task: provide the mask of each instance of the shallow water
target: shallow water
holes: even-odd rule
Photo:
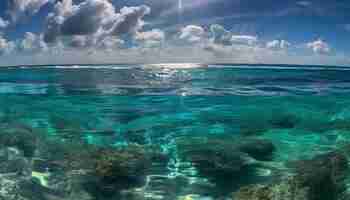
[[[229,198],[231,193],[248,184],[269,181],[292,170],[287,167],[289,162],[304,159],[310,159],[316,155],[344,148],[350,140],[350,71],[344,68],[270,67],[209,66],[205,68],[182,69],[178,68],[145,68],[141,66],[103,66],[66,68],[52,67],[4,68],[0,70],[0,121],[3,129],[29,129],[39,135],[44,146],[53,142],[68,143],[67,152],[75,144],[79,144],[79,148],[88,148],[111,149],[133,145],[147,149],[155,147],[168,158],[160,168],[154,160],[149,173],[145,174],[146,185],[137,185],[130,187],[119,187],[117,192],[139,188],[145,189],[137,199],[187,199],[220,199]],[[235,175],[229,180],[224,181],[215,176],[214,180],[198,169],[198,164],[185,159],[181,155],[186,153],[186,147],[195,152],[197,138],[212,141],[227,141],[238,142],[248,138],[269,140],[276,147],[270,159],[264,160],[265,164],[242,176],[252,176],[247,178]],[[85,190],[90,199],[130,199],[134,198],[110,195],[97,195],[93,186]],[[28,159],[53,160],[57,159],[44,156],[41,148],[35,147],[36,151]],[[152,188],[152,180],[160,176],[162,188]],[[26,149],[16,143],[8,146],[14,146],[25,153]],[[129,180],[119,183],[114,179],[107,184],[127,184]],[[46,172],[53,176],[54,172],[47,163]],[[63,168],[65,173],[71,169]],[[53,188],[40,182],[47,188]],[[189,185],[184,188],[184,182]],[[43,198],[50,199],[45,194]],[[213,169],[210,173],[218,172]]]

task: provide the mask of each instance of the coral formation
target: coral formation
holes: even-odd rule
[[[282,179],[278,182],[267,185],[253,185],[242,187],[239,191],[234,194],[232,199],[237,200],[279,200],[277,199],[286,200],[341,200],[345,195],[345,179],[347,174],[348,164],[347,158],[341,153],[335,152],[318,155],[313,158],[314,159],[297,161],[297,162],[293,164],[295,169],[295,175]]]
[[[219,177],[232,176],[242,171],[246,167],[255,162],[254,159],[259,160],[263,160],[270,159],[275,149],[274,145],[270,142],[266,140],[250,139],[241,140],[241,138],[216,138],[198,137],[196,138],[189,138],[179,139],[177,142],[177,147],[180,158],[191,162],[199,171],[203,175],[209,177]]]

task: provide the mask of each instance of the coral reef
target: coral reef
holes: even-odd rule
[[[271,159],[272,154],[275,150],[274,144],[266,140],[253,139],[231,138],[221,138],[199,137],[196,138],[185,138],[177,140],[177,148],[180,158],[190,162],[197,168],[202,175],[209,177],[224,177],[228,175],[231,176],[241,172],[246,167],[254,162],[254,160],[262,160]]]
[[[16,125],[7,125],[1,128],[4,130],[0,133],[0,146],[11,147],[15,147],[22,151],[25,157],[33,157],[35,153],[35,151],[40,141],[40,134],[30,127],[24,125],[18,124],[14,124]]]
[[[232,199],[237,200],[316,200],[341,200],[345,195],[345,179],[347,174],[348,164],[347,158],[341,153],[335,152],[318,155],[313,158],[314,159],[298,161],[292,165],[295,169],[295,174],[289,177],[285,177],[278,182],[267,185],[253,185],[242,187],[238,192],[234,193]]]
[[[260,160],[271,160],[272,158],[273,153],[276,151],[276,148],[271,141],[264,139],[243,139],[239,141],[237,146],[238,150],[247,154],[255,159]]]

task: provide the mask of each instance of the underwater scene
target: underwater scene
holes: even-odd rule
[[[182,64],[172,65],[163,64],[155,66],[132,65],[5,67],[0,69],[0,200],[341,200],[350,199],[350,181],[348,161],[350,157],[350,69],[343,67],[269,66],[211,65],[206,66]]]

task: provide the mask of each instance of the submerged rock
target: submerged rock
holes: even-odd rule
[[[304,160],[294,163],[295,175],[283,179],[279,182],[268,185],[254,185],[242,187],[239,191],[234,194],[232,199],[237,200],[339,200],[345,195],[345,180],[347,173],[348,165],[346,157],[342,154],[338,152],[332,152],[325,154],[319,155],[310,160]]]

